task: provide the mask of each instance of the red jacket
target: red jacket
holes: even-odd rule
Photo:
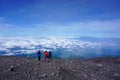
[[[48,56],[48,52],[46,50],[44,53],[45,56]]]

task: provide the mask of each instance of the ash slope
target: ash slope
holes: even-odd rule
[[[120,58],[98,58],[94,59],[78,60],[53,60],[48,63],[42,60],[40,61],[36,60],[38,59],[29,58],[31,59],[25,58],[23,58],[11,56],[0,56],[0,80],[120,80]]]

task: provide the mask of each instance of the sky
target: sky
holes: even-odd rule
[[[0,36],[37,36],[44,37],[51,36],[70,37],[78,37],[82,36],[97,37],[115,37],[120,38],[120,0],[0,0]]]

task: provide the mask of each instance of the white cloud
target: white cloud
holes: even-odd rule
[[[10,54],[12,53],[13,54],[27,54],[36,53],[37,49],[41,49],[42,51],[49,50],[54,49],[52,50],[62,49],[62,48],[66,50],[64,51],[71,51],[75,49],[79,51],[82,51],[84,49],[86,50],[87,48],[91,49],[103,47],[108,45],[109,46],[115,46],[113,43],[112,45],[109,43],[101,43],[95,42],[83,41],[75,39],[64,39],[52,37],[48,38],[41,38],[43,39],[32,37],[11,37],[5,38],[1,37],[0,40],[0,51],[5,51]]]
[[[9,34],[14,33],[16,32],[17,28],[17,26],[9,24],[4,23],[0,23],[0,31],[1,35],[5,33]]]
[[[26,35],[30,36],[28,35],[39,36],[53,36],[70,37],[74,37],[85,36],[102,37],[120,37],[119,35],[120,33],[120,19],[114,19],[116,20],[112,20],[98,21],[93,21],[79,22],[63,23],[65,24],[46,22],[48,23],[35,24],[28,27],[20,26],[22,27],[18,26],[9,24],[0,23],[0,30],[1,28],[0,32],[2,36],[2,34],[21,35]]]
[[[119,35],[120,33],[120,19],[114,19],[114,20],[94,21],[90,21],[78,22],[74,22],[62,24],[63,23],[59,24],[61,23],[50,23],[50,22],[42,24],[36,24],[34,28],[40,30],[40,28],[44,30],[42,31],[45,31],[46,34],[54,35],[55,37],[55,35],[62,36],[69,36],[74,37],[78,36],[76,37],[81,36],[86,36],[101,37],[120,37]]]

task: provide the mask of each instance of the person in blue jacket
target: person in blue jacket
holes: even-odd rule
[[[41,53],[39,49],[37,53],[38,57],[38,61],[42,60],[41,59]]]

